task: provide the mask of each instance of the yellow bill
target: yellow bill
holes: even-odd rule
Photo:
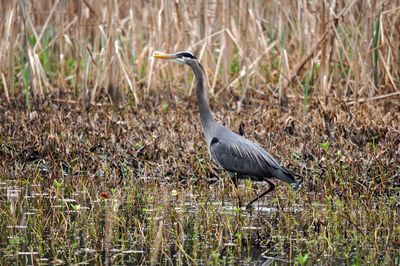
[[[176,57],[172,54],[168,54],[161,52],[156,51],[156,52],[153,53],[153,57],[155,58],[162,59],[172,59]]]

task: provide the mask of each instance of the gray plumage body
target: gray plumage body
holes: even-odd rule
[[[271,155],[258,145],[220,125],[220,128],[215,132],[214,137],[208,145],[209,152],[213,160],[219,165],[229,172],[238,174],[243,177],[249,177],[253,180],[258,181],[262,181],[267,178],[271,179],[276,178],[282,181],[295,185],[298,185],[291,173],[281,166]]]

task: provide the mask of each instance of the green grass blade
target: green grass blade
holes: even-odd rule
[[[374,22],[373,29],[373,51],[374,75],[374,82],[375,90],[377,90],[379,85],[379,64],[378,66],[379,54],[378,47],[380,31],[380,11],[377,17]]]

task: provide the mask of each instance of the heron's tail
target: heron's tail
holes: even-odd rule
[[[293,173],[287,169],[283,167],[282,166],[279,170],[278,168],[278,173],[276,174],[276,178],[278,178],[280,180],[290,184],[294,189],[298,189],[300,188],[303,181],[303,179],[302,177],[298,175]],[[300,178],[300,181],[296,180],[295,176]]]

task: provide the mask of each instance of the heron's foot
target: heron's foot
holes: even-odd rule
[[[247,204],[246,207],[246,211],[252,213],[254,209],[253,205],[252,207],[252,202],[251,202]]]
[[[243,202],[240,196],[238,198],[238,207],[241,209],[243,206]]]
[[[246,206],[246,210],[249,212],[251,212],[255,209],[254,208],[253,204],[260,199],[260,196],[257,196],[251,200]]]

